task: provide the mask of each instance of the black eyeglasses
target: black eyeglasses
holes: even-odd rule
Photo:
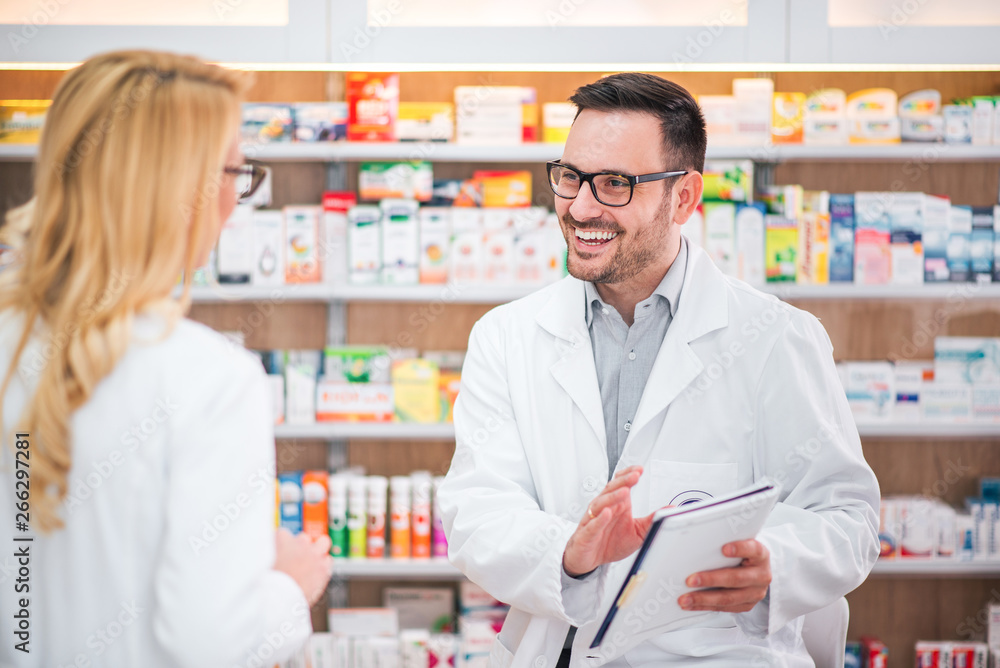
[[[583,172],[556,161],[546,162],[550,188],[556,196],[566,199],[573,199],[578,195],[582,183],[588,182],[596,200],[605,206],[620,207],[629,204],[632,198],[635,185],[687,174],[689,170],[653,173],[638,175],[629,175],[606,172],[598,173]]]
[[[244,203],[253,196],[269,173],[269,169],[255,163],[248,162],[238,166],[227,166],[223,168],[224,173],[231,175],[236,176],[235,187],[239,203]]]

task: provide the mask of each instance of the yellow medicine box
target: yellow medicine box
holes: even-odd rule
[[[0,100],[0,143],[37,144],[39,140],[47,109],[51,104],[51,100]]]

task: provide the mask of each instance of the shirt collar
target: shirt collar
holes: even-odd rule
[[[666,301],[671,317],[675,317],[683,285],[688,255],[688,240],[681,234],[681,243],[677,256],[656,288],[648,299],[654,299],[657,295]],[[586,308],[585,313],[586,323],[589,329],[592,323],[595,308],[603,308],[607,306],[598,293],[596,286],[593,282],[585,282]]]

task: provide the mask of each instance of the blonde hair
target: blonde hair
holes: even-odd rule
[[[210,65],[193,57],[150,51],[125,51],[96,56],[68,73],[58,86],[40,140],[32,201],[9,214],[3,235],[18,257],[13,267],[0,274],[0,311],[11,309],[25,316],[24,328],[0,391],[2,400],[33,331],[43,333],[45,366],[39,370],[37,387],[20,418],[18,430],[31,434],[31,521],[44,532],[64,526],[58,510],[67,493],[72,457],[70,419],[124,354],[130,342],[135,312],[154,308],[166,316],[168,334],[190,305],[190,278],[202,249],[211,244],[219,225],[218,197],[227,150],[238,129],[240,103],[249,84],[245,74]],[[182,298],[175,301],[169,295],[183,270]]]

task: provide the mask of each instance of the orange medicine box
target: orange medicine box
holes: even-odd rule
[[[328,472],[320,470],[304,471],[302,478],[303,499],[302,512],[303,532],[315,540],[321,536],[327,535],[328,523]]]

